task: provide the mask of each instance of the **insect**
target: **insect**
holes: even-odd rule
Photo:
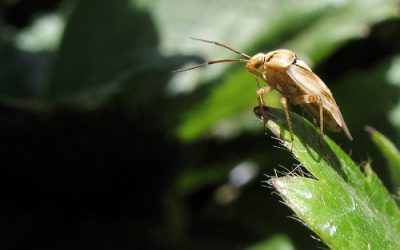
[[[264,101],[263,96],[269,92],[275,89],[281,93],[280,101],[283,107],[290,132],[292,141],[293,141],[293,131],[291,122],[288,111],[288,103],[295,105],[302,105],[314,119],[319,120],[320,130],[322,136],[324,128],[331,131],[336,132],[343,130],[349,140],[353,140],[348,128],[331,92],[325,84],[310,68],[305,62],[298,58],[294,52],[286,49],[280,49],[265,53],[259,53],[253,56],[247,55],[237,50],[219,42],[195,38],[191,39],[213,44],[225,48],[238,54],[247,59],[225,59],[206,62],[189,68],[177,70],[172,72],[182,72],[213,64],[232,62],[239,62],[246,63],[247,70],[256,76],[257,90],[257,98],[261,111],[263,112]],[[268,85],[261,87],[259,83],[260,79]],[[267,119],[266,114],[263,114],[263,120]]]

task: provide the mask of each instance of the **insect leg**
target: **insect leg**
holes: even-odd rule
[[[265,103],[264,100],[263,95],[271,91],[271,87],[269,86],[261,87],[259,83],[259,79],[257,78],[256,77],[257,89],[257,98],[258,102],[262,115],[263,121],[266,122],[267,120],[267,115],[265,111],[264,112],[264,107]]]
[[[282,95],[280,99],[280,101],[284,109],[286,119],[288,123],[289,131],[290,131],[291,141],[293,142],[294,139],[292,126],[291,121],[289,116],[287,100],[285,96]]]
[[[256,91],[259,100],[259,104],[261,105],[260,107],[264,105],[265,103],[263,97],[263,95],[271,91],[271,87],[269,86],[264,86],[266,87],[258,88],[257,93]]]
[[[301,95],[303,96],[298,96],[295,98],[294,98],[292,102],[296,105],[301,104],[306,104],[317,103],[319,106],[320,126],[320,133],[322,137],[323,135],[323,111],[322,100],[320,96],[312,95]]]

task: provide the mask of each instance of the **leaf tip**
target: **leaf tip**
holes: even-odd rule
[[[376,129],[370,126],[366,125],[364,128],[364,129],[367,133],[369,136],[373,136],[373,133],[374,135],[377,131]]]
[[[269,180],[269,184],[274,187],[274,188],[278,190],[281,190],[286,187],[285,183],[282,179],[282,178],[277,177],[273,177]]]

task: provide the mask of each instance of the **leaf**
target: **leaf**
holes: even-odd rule
[[[59,51],[55,62],[54,69],[50,82],[48,95],[52,99],[90,107],[95,107],[120,90],[126,75],[138,74],[155,66],[158,56],[156,50],[158,42],[155,28],[148,13],[138,9],[131,1],[118,1],[111,3],[105,0],[79,1],[68,21]]]
[[[400,186],[400,152],[393,143],[382,134],[378,131],[371,127],[367,126],[365,129],[369,134],[372,140],[381,152],[385,159],[388,164],[389,169],[393,187],[398,193]]]
[[[17,98],[36,97],[40,96],[43,87],[42,82],[45,77],[45,72],[47,72],[49,61],[49,57],[47,53],[35,53],[18,50],[15,46],[0,35],[0,101]]]
[[[295,249],[291,242],[289,238],[284,235],[274,235],[266,240],[257,244],[251,246],[246,249],[248,250],[293,250]]]
[[[400,249],[399,235],[400,231],[400,211],[390,194],[368,164],[365,168],[365,173],[332,141],[326,136],[320,137],[316,128],[299,115],[292,113],[290,114],[294,132],[294,143],[290,144],[290,135],[287,127],[287,123],[282,110],[268,108],[267,113],[269,119],[266,124],[267,128],[274,134],[285,139],[281,144],[291,150],[294,156],[310,174],[297,170],[284,177],[274,177],[269,180],[270,184],[278,190],[285,202],[308,227],[312,230],[332,249]]]
[[[224,116],[228,120],[234,114],[240,114],[245,110],[250,110],[250,108],[256,104],[256,100],[255,87],[249,86],[254,78],[249,76],[245,69],[242,69],[242,71],[236,72],[230,75],[227,79],[231,84],[223,84],[215,87],[213,91],[206,97],[206,101],[199,102],[195,107],[185,114],[185,122],[177,129],[182,139],[189,140],[206,133],[210,131],[210,129],[216,125],[217,121],[221,121]],[[270,97],[269,101],[277,99],[277,95],[276,93],[269,96]],[[250,84],[242,84],[246,82]]]
[[[365,37],[369,34],[370,28],[373,24],[389,18],[398,17],[396,9],[397,1],[393,0],[389,0],[377,1],[373,0],[365,1],[355,0],[357,1],[345,1],[331,5],[329,11],[326,11],[321,19],[308,26],[309,27],[295,36],[286,43],[286,47],[291,48],[298,52],[302,56],[304,54],[307,58],[311,59],[313,63],[318,63],[325,59],[346,42],[352,39]],[[374,8],[373,12],[369,11]]]

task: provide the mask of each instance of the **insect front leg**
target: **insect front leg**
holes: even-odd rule
[[[273,89],[269,86],[264,86],[266,87],[259,88],[256,93],[257,93],[258,100],[260,107],[264,106],[265,104],[264,100],[263,95],[271,91]]]
[[[320,125],[320,133],[322,137],[323,135],[323,111],[322,100],[320,96],[312,95],[303,95],[295,97],[292,102],[296,105],[301,104],[307,104],[316,103],[319,105]]]
[[[266,94],[272,90],[273,89],[269,86],[261,87],[259,83],[259,80],[260,79],[256,78],[257,88],[257,98],[260,109],[262,114],[262,118],[265,123],[267,120],[267,115],[264,109],[265,104],[263,95]]]

